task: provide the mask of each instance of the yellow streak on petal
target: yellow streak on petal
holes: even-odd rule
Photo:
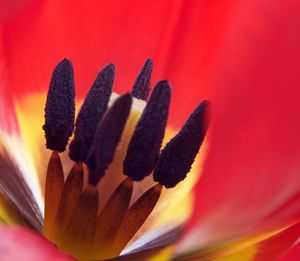
[[[214,258],[211,260],[216,261],[248,261],[252,260],[255,256],[257,252],[258,249],[256,245],[254,245],[249,247],[248,247],[237,252],[221,257]]]
[[[256,260],[257,255],[260,250],[260,245],[269,239],[287,229],[294,224],[291,224],[286,226],[267,232],[261,234],[250,238],[238,241],[235,245],[235,242],[227,251],[223,251],[226,253],[221,257],[219,257],[212,260],[216,261],[233,261],[246,260],[244,261]]]
[[[247,261],[254,260],[259,250],[260,243],[288,228],[289,226],[284,227],[247,238],[234,241],[228,242],[210,247],[206,248],[190,250],[190,252],[184,252],[177,257],[176,255],[174,260],[180,260],[186,257],[190,258],[189,260],[202,260],[225,261]]]
[[[157,261],[170,260],[173,252],[174,248],[173,246],[168,246],[170,247],[167,247],[162,250],[157,254],[156,254],[147,260],[150,261]]]
[[[20,224],[28,226],[28,222],[26,222],[25,218],[24,218],[16,207],[6,198],[0,193],[0,223],[8,224],[9,225]]]
[[[257,245],[255,245],[260,243],[260,242],[265,240],[273,236],[286,229],[288,227],[286,226],[282,228],[281,228],[271,231],[263,233],[259,235],[253,236],[253,237],[237,241],[238,242],[233,243],[229,246],[225,252],[226,255],[230,255],[236,253],[241,252],[246,249],[253,249],[251,250],[257,249]]]

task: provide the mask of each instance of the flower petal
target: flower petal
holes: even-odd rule
[[[214,59],[213,53],[216,48],[215,44],[219,31],[223,31],[224,25],[223,21],[227,16],[232,0],[224,1],[216,0],[212,5],[207,1],[164,1],[156,0],[149,2],[133,0],[129,4],[119,0],[112,4],[105,1],[89,0],[74,4],[71,0],[46,0],[41,3],[33,5],[31,9],[27,10],[5,24],[3,35],[3,44],[5,48],[5,59],[10,81],[10,87],[14,95],[18,96],[35,91],[45,90],[48,86],[51,72],[57,62],[64,57],[71,59],[74,63],[76,77],[77,93],[82,97],[93,80],[99,68],[110,62],[117,64],[116,92],[123,92],[131,87],[139,70],[146,58],[153,58],[154,62],[153,83],[160,79],[165,78],[169,79],[174,89],[174,99],[170,110],[178,114],[170,114],[172,123],[177,126],[181,125],[187,117],[188,113],[192,111],[203,97],[207,98],[208,91],[204,86],[207,76]],[[208,25],[202,22],[207,19]]]
[[[286,229],[271,237],[263,241],[257,245],[258,250],[256,255],[255,255],[254,261],[274,260],[279,257],[287,251],[288,251],[293,244],[298,240],[300,233],[300,222],[297,222]]]
[[[286,252],[298,239],[300,231],[300,223],[298,222],[287,227],[265,234],[260,235],[253,238],[248,238],[248,239],[216,244],[209,247],[185,253],[174,258],[174,260],[203,260],[226,261],[237,261],[241,260],[246,261],[257,261],[274,260]]]
[[[25,179],[21,174],[20,167],[16,162],[17,159],[13,160],[12,155],[10,152],[12,147],[14,147],[14,141],[11,137],[10,143],[5,143],[4,136],[0,130],[0,170],[1,168],[0,177],[0,192],[5,200],[2,205],[5,211],[2,218],[6,219],[6,224],[15,221],[20,221],[19,214],[21,214],[27,222],[25,223],[29,224],[38,231],[42,231],[42,216],[40,210],[32,192],[29,188],[28,184]],[[9,214],[12,210],[14,215],[15,216],[5,218],[7,210]],[[11,205],[16,209],[9,207],[8,209],[4,206],[8,206]]]
[[[21,213],[13,203],[8,199],[4,196],[3,195],[1,191],[0,196],[0,224],[8,224],[12,225],[15,224],[19,224],[28,225],[28,223]]]
[[[277,260],[280,261],[286,261],[297,260],[299,258],[300,254],[300,246],[299,242],[297,243],[296,241],[296,244],[289,249],[287,253]]]
[[[240,1],[235,7],[222,40],[210,85],[215,90],[214,111],[214,125],[212,129],[210,150],[203,176],[198,185],[196,203],[190,232],[196,237],[198,243],[205,244],[211,240],[224,240],[234,237],[240,237],[248,233],[253,234],[279,226],[299,217],[300,184],[299,180],[300,158],[300,125],[298,120],[300,115],[299,94],[300,33],[297,26],[300,22],[299,12],[300,8],[299,1],[268,0]]]
[[[17,13],[31,5],[38,0],[13,0],[11,1],[0,1],[0,22],[2,22],[8,19]]]
[[[37,234],[34,233],[29,230],[20,227],[16,227],[0,226],[0,238],[1,260],[6,261],[12,261],[19,260],[28,261],[37,260],[50,261],[54,260],[61,261],[76,261],[71,257],[66,255],[58,251],[56,247],[48,241],[43,238]]]
[[[11,94],[9,88],[8,89],[9,82],[7,70],[7,61],[5,52],[5,48],[3,42],[3,37],[4,33],[3,26],[2,27],[0,23],[0,86],[1,84],[0,93],[0,127],[1,129],[6,131],[7,132],[18,132],[13,104]]]

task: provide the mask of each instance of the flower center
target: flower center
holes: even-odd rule
[[[53,151],[48,164],[46,180],[44,233],[47,238],[52,241],[59,247],[80,260],[96,260],[112,258],[119,255],[124,248],[148,218],[158,201],[163,187],[170,188],[174,187],[185,178],[191,167],[203,141],[207,130],[210,105],[207,101],[202,102],[194,111],[178,134],[173,137],[161,152],[161,147],[165,132],[171,96],[171,90],[168,81],[158,81],[147,103],[153,61],[147,60],[136,81],[131,94],[125,94],[119,97],[109,106],[114,76],[114,65],[108,65],[100,72],[86,98],[75,121],[75,94],[73,70],[71,62],[65,59],[56,66],[52,76],[45,109],[45,123],[43,127],[46,139],[46,147]],[[135,117],[136,124],[132,136],[128,137],[128,146],[125,146],[126,155],[123,160],[123,173],[126,177],[111,194],[107,202],[102,204],[101,192],[98,188],[109,167],[114,164],[115,150],[124,143],[124,131],[131,117]],[[142,180],[149,175],[153,175],[153,180],[158,183],[146,191],[130,206],[134,184]],[[59,153],[65,151],[69,138],[74,134],[69,147],[69,158],[75,162],[65,181],[63,166]],[[134,109],[133,101],[143,100],[146,105],[142,113]]]

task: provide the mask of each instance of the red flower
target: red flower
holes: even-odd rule
[[[170,119],[171,126],[178,128],[201,99],[211,99],[214,105],[213,124],[209,138],[209,150],[201,178],[196,186],[194,210],[186,234],[177,250],[179,256],[189,247],[196,247],[197,260],[207,257],[217,260],[271,260],[281,255],[296,242],[300,233],[299,224],[299,196],[300,133],[299,78],[300,51],[299,16],[300,4],[297,0],[213,1],[152,1],[148,3],[139,1],[106,3],[102,1],[85,1],[74,5],[74,1],[46,1],[23,2],[21,7],[0,3],[1,17],[0,73],[1,95],[5,98],[0,105],[1,124],[8,128],[4,111],[14,112],[14,104],[18,104],[17,114],[25,110],[24,96],[47,89],[52,68],[62,57],[70,57],[78,73],[76,80],[79,95],[83,97],[102,63],[114,62],[117,66],[118,72],[116,92],[124,92],[130,86],[145,57],[151,57],[155,60],[154,81],[164,78],[169,79],[174,87]],[[10,129],[15,129],[14,123],[9,125]],[[25,233],[16,231],[6,233]]]

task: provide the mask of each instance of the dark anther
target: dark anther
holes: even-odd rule
[[[52,76],[48,93],[46,105],[45,110],[45,124],[42,126],[45,132],[46,142],[46,147],[49,149],[54,150],[59,152],[63,152],[68,142],[69,137],[71,136],[74,128],[75,106],[75,98],[74,79],[73,68],[72,64],[69,60],[65,59],[59,63],[54,70]]]
[[[151,59],[147,59],[141,71],[136,80],[132,90],[131,95],[135,98],[145,100],[147,100],[150,88],[150,81],[153,65],[153,63]]]
[[[115,68],[113,64],[109,64],[100,71],[83,104],[76,120],[75,127],[74,138],[70,145],[70,158],[77,162],[84,162],[90,150],[95,134],[98,125],[104,114],[107,109],[108,104],[112,91],[113,81],[114,83]]]
[[[91,149],[86,161],[89,169],[89,183],[95,185],[96,185],[103,175],[104,175],[105,171],[113,160],[114,154],[124,129],[130,111],[132,100],[130,94],[125,94],[117,99],[112,106],[104,116],[101,122],[99,123]]]
[[[150,174],[155,166],[159,155],[160,149],[164,135],[168,116],[169,105],[171,96],[171,90],[167,81],[161,81],[156,86],[152,93],[151,97],[136,127],[128,147],[127,154],[123,164],[124,170],[124,174],[136,181],[142,180],[146,176]]]
[[[154,180],[164,186],[170,188],[175,186],[186,177],[187,174],[190,170],[196,156],[201,146],[208,128],[211,103],[207,101],[203,101],[190,116],[189,118],[178,134],[170,140],[170,141],[162,151],[156,168],[154,171]]]

